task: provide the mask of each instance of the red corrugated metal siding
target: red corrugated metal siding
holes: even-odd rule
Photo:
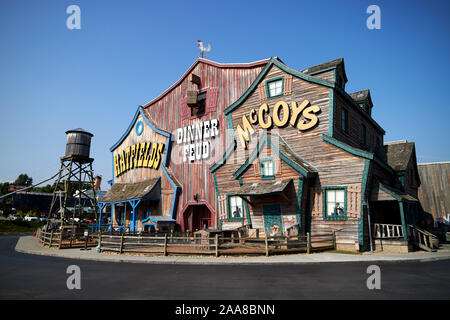
[[[227,123],[222,111],[239,98],[253,82],[269,60],[264,60],[253,64],[235,65],[220,65],[199,59],[181,79],[161,96],[144,106],[148,114],[161,129],[174,133],[175,129],[189,125],[199,121],[204,121],[217,118],[219,121],[221,145],[225,144],[225,130]],[[213,176],[208,172],[212,162],[197,162],[193,164],[179,164],[171,161],[170,167],[174,175],[182,185],[182,192],[179,200],[177,212],[177,221],[183,226],[183,219],[181,212],[189,201],[193,201],[194,194],[199,193],[199,201],[206,201],[214,211],[216,207],[215,198],[215,192]],[[215,112],[207,112],[203,117],[191,120],[183,116],[183,105],[187,91],[197,89],[197,85],[189,82],[188,77],[190,73],[200,75],[202,80],[202,88],[217,88],[217,107]],[[218,161],[223,154],[216,151],[214,162]],[[216,222],[216,215],[213,211],[212,221]],[[174,146],[177,141],[173,141]]]

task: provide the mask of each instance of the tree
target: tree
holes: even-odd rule
[[[31,186],[33,182],[33,179],[26,174],[20,174],[16,180],[14,181],[14,185],[21,186]]]

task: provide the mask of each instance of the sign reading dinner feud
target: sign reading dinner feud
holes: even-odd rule
[[[195,123],[191,125],[176,129],[177,144],[182,145],[183,162],[191,162],[203,160],[209,158],[211,151],[210,139],[214,138],[219,135],[219,121],[215,119]]]

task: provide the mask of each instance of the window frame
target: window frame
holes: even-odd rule
[[[367,127],[363,122],[361,125],[361,141],[362,145],[366,146],[367,144]]]
[[[341,113],[341,128],[344,133],[349,134],[349,113],[347,109],[343,107],[342,106]],[[345,115],[345,120],[344,117],[344,113]]]
[[[273,158],[274,157],[265,157],[267,158],[263,158],[259,159],[259,160],[261,179],[266,180],[274,180],[275,178],[275,162]],[[273,175],[265,175],[264,172],[264,167],[263,163],[266,161],[271,161],[272,165]]]
[[[322,187],[323,207],[322,209],[323,213],[323,220],[347,220],[347,186],[325,186],[327,187]],[[342,216],[334,215],[328,215],[328,206],[327,195],[328,191],[332,191],[330,190],[343,190],[344,192],[344,215]]]
[[[227,213],[228,221],[244,221],[245,217],[245,210],[244,199],[233,193],[231,193],[226,195],[227,199]],[[232,217],[231,206],[231,201],[230,201],[232,197],[236,197],[241,199],[242,203],[242,217]]]
[[[267,99],[272,99],[280,97],[282,97],[284,93],[284,76],[280,76],[282,77],[271,78],[273,79],[266,80],[265,84],[266,86],[266,91]],[[281,79],[281,92],[279,95],[271,96],[270,93],[269,85],[270,83],[280,81]]]

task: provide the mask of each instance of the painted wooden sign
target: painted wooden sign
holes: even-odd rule
[[[216,119],[213,119],[201,122],[180,128],[177,128],[176,132],[177,138],[177,144],[184,144],[182,149],[183,157],[183,162],[191,162],[198,161],[209,158],[211,151],[211,146],[208,140],[217,137],[219,134],[219,121]]]
[[[274,125],[281,128],[289,124],[290,125],[297,128],[301,131],[305,131],[314,127],[318,124],[319,120],[317,115],[321,110],[319,106],[310,104],[309,100],[305,100],[300,104],[296,104],[298,103],[292,100],[290,108],[288,103],[284,101],[279,101],[274,106],[272,114],[269,106],[266,102],[260,106],[258,110],[251,109],[248,115],[242,115],[242,126],[238,124],[236,129],[238,134],[239,140],[243,148],[246,148],[246,144],[250,141],[250,137],[255,133],[255,131],[252,125],[258,125],[264,129],[271,129]]]
[[[119,153],[114,156],[114,167],[115,177],[119,176],[123,173],[129,170],[136,168],[147,168],[158,169],[162,158],[162,154],[166,145],[162,143],[142,142],[128,147]]]

